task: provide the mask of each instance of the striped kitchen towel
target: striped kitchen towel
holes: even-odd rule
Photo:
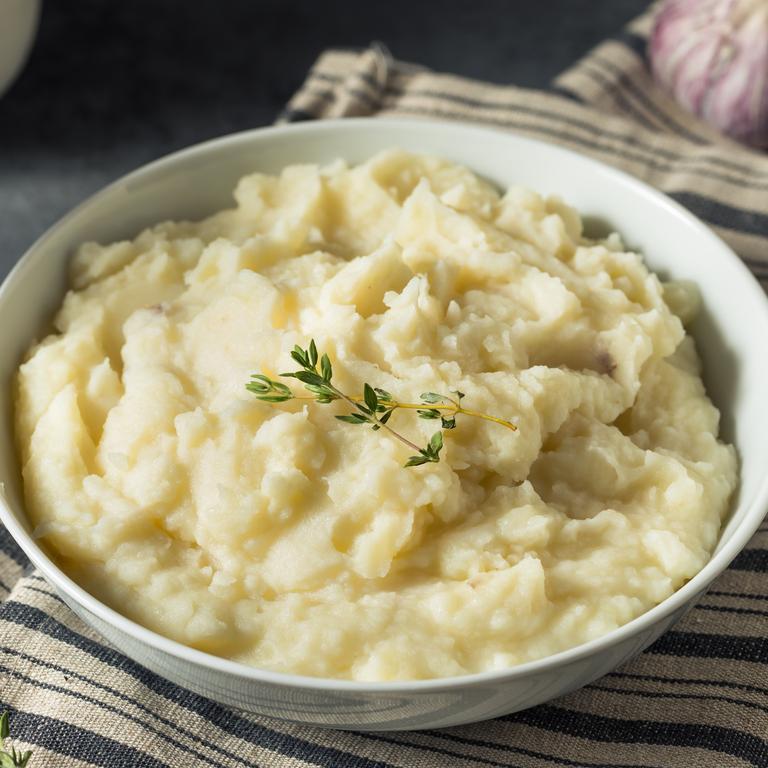
[[[0,707],[9,709],[17,747],[35,750],[29,768],[72,766],[326,766],[330,768],[489,766],[600,768],[663,768],[768,766],[768,525],[764,527],[688,616],[638,658],[589,687],[537,708],[486,723],[423,733],[356,734],[315,729],[236,713],[163,680],[108,647],[59,600],[5,533],[0,531],[0,584],[5,598],[0,606]],[[618,166],[664,190],[713,226],[738,251],[760,279],[768,283],[768,157],[716,136],[678,109],[651,84],[642,58],[648,21],[644,18],[616,39],[607,42],[559,78],[549,93],[472,81],[396,62],[380,48],[361,52],[332,51],[323,55],[285,111],[284,120],[299,120],[356,115],[402,115],[483,122],[554,142]]]

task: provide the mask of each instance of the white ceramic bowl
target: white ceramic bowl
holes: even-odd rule
[[[20,72],[26,60],[37,30],[40,11],[40,0],[0,0],[0,96],[9,87]]]
[[[2,423],[0,430],[0,476],[7,496],[0,517],[24,551],[74,611],[124,653],[160,675],[219,702],[256,713],[326,726],[376,730],[433,728],[475,721],[529,707],[570,691],[605,674],[640,651],[678,620],[749,540],[768,508],[768,397],[768,358],[763,347],[768,336],[768,305],[763,292],[739,259],[706,227],[677,204],[633,178],[566,150],[506,133],[459,124],[361,119],[303,124],[252,131],[208,142],[159,160],[123,178],[91,198],[59,222],[30,249],[0,288],[0,325],[5,331],[0,355]],[[355,162],[393,145],[416,151],[434,153],[463,163],[499,185],[520,184],[563,196],[584,214],[610,224],[646,256],[649,266],[664,275],[695,280],[702,292],[704,309],[693,330],[705,363],[705,378],[709,393],[723,412],[722,435],[737,444],[741,462],[741,485],[715,554],[702,571],[668,600],[623,627],[585,645],[508,670],[430,681],[372,684],[294,676],[255,669],[182,646],[129,621],[82,590],[49,559],[31,537],[25,516],[12,436],[10,382],[22,354],[45,329],[65,290],[66,263],[74,247],[84,240],[114,241],[162,219],[200,217],[230,204],[232,187],[242,174],[255,170],[274,172],[293,162],[325,162],[340,157]]]

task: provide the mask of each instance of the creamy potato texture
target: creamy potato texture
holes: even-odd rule
[[[445,161],[392,150],[359,165],[291,166],[278,176],[248,175],[236,186],[236,207],[197,223],[162,223],[123,243],[82,245],[72,262],[71,287],[55,320],[55,332],[31,350],[17,377],[16,419],[28,509],[37,531],[67,572],[94,594],[136,621],[185,644],[261,667],[311,675],[370,680],[429,678],[503,668],[560,651],[619,627],[669,596],[705,564],[716,542],[737,476],[734,450],[717,440],[719,414],[705,395],[693,342],[683,329],[696,310],[696,292],[685,284],[663,285],[615,235],[599,243],[582,237],[580,215],[561,201],[515,187],[502,195],[468,170]],[[296,400],[274,405],[260,402],[243,387],[252,373],[296,370],[289,351],[312,340],[330,356],[339,388],[359,394],[365,381],[411,403],[424,391],[462,390],[465,406],[511,420],[519,431],[463,415],[446,435],[441,462],[405,469],[409,450],[384,432],[338,422],[343,405]],[[398,410],[389,424],[423,446],[440,424]]]

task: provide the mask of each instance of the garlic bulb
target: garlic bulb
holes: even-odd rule
[[[649,53],[652,70],[657,81],[673,95],[677,102],[721,131],[740,141],[757,146],[768,146],[768,0],[669,0],[660,6],[649,42]]]

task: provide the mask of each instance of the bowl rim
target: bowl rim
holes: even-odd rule
[[[87,592],[58,567],[16,518],[7,501],[0,482],[0,518],[22,550],[53,587],[100,620],[132,639],[183,662],[258,684],[306,690],[366,694],[432,693],[523,679],[544,671],[552,671],[630,639],[662,621],[695,599],[731,562],[754,535],[768,510],[768,472],[731,537],[689,581],[660,603],[627,623],[594,639],[559,652],[505,669],[438,678],[374,682],[303,675],[260,668],[205,652],[166,637],[131,620]],[[60,229],[98,200],[120,187],[138,181],[145,175],[224,147],[292,133],[330,133],[341,130],[364,131],[372,126],[388,125],[418,133],[445,131],[474,134],[480,141],[486,134],[506,135],[518,143],[582,162],[661,207],[712,243],[729,267],[747,275],[761,312],[764,325],[768,330],[768,299],[756,279],[733,250],[704,223],[677,202],[632,175],[578,152],[506,129],[463,121],[429,120],[414,118],[370,118],[362,117],[301,122],[249,129],[203,141],[160,157],[120,177],[88,197],[49,227],[22,255],[0,286],[1,305],[35,252]]]

